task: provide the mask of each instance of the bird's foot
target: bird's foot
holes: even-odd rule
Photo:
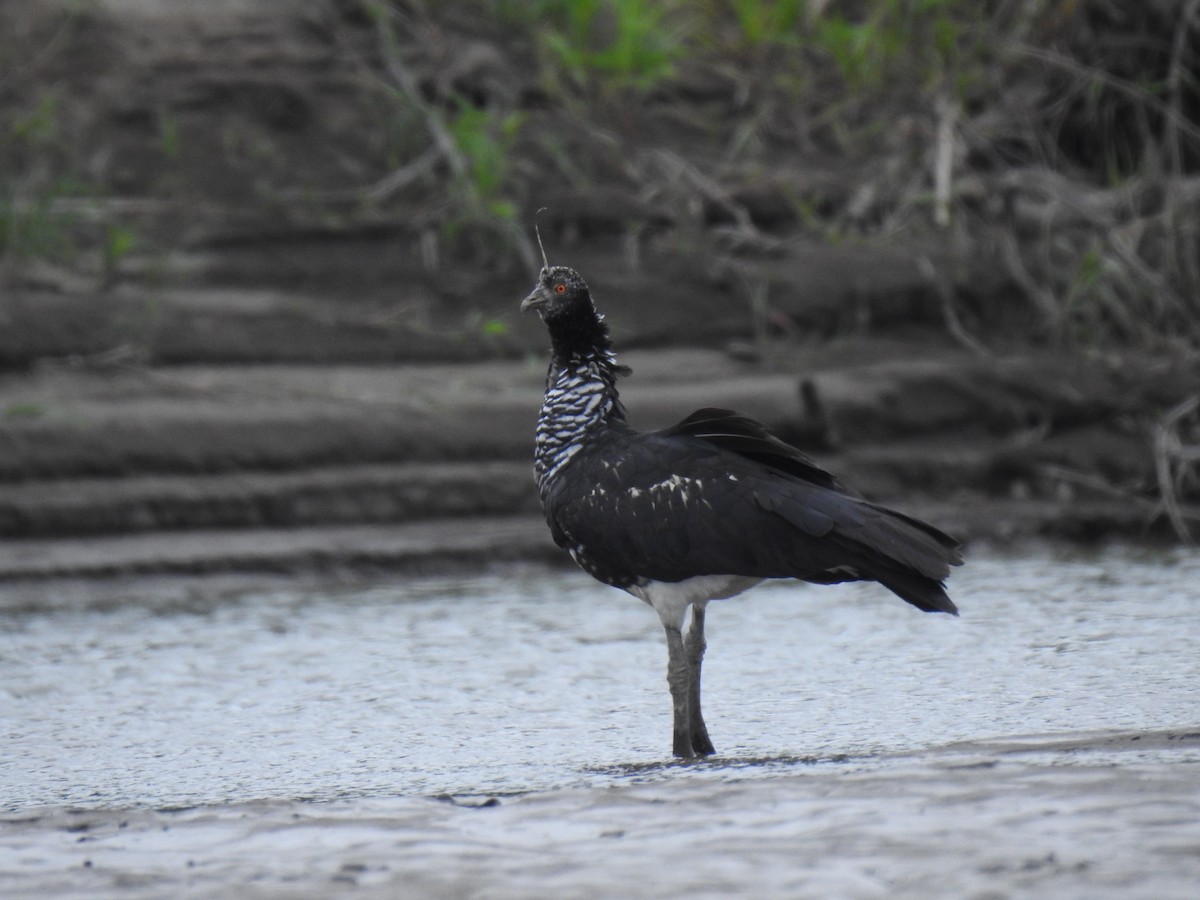
[[[699,732],[693,731],[690,741],[692,749],[697,756],[704,757],[713,755],[716,751],[714,746],[709,737],[706,730],[702,726]]]
[[[686,733],[681,733],[677,731],[673,737],[673,755],[679,759],[688,760],[695,759],[697,754],[693,747],[690,735]]]
[[[702,725],[700,732],[675,732],[673,736],[673,755],[678,758],[686,760],[692,760],[709,756],[715,754],[715,749]]]

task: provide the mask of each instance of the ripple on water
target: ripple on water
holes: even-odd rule
[[[1067,554],[1038,546],[1020,553],[976,552],[950,582],[962,619],[918,614],[874,585],[814,587],[779,582],[710,608],[705,713],[722,757],[684,770],[669,758],[669,704],[664,683],[665,651],[656,617],[640,602],[577,574],[524,569],[468,579],[401,579],[367,588],[284,585],[220,591],[201,581],[144,585],[95,605],[54,596],[7,611],[0,643],[0,694],[9,737],[0,767],[0,789],[10,810],[47,805],[152,807],[246,800],[411,795],[481,796],[669,776],[739,778],[816,766],[867,764],[873,756],[1017,734],[1180,729],[1200,725],[1200,603],[1200,552],[1123,549]]]

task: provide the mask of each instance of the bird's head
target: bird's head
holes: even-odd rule
[[[536,286],[520,305],[521,312],[532,309],[537,310],[542,319],[548,323],[582,313],[595,314],[587,284],[577,272],[565,266],[547,266],[542,269]]]

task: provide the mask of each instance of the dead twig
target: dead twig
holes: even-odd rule
[[[758,237],[758,231],[745,207],[736,201],[719,182],[675,152],[660,149],[652,151],[645,155],[646,169],[652,171],[656,169],[666,176],[668,184],[682,186],[689,206],[696,207],[696,200],[706,200],[727,212],[735,221],[739,230],[749,237]]]
[[[409,185],[433,171],[444,156],[439,147],[431,146],[417,158],[396,169],[369,185],[358,187],[323,190],[299,189],[285,189],[279,192],[279,196],[292,199],[305,199],[325,201],[365,201],[377,205],[382,204]]]
[[[1117,231],[1111,231],[1104,236],[1105,243],[1113,255],[1122,262],[1133,277],[1149,287],[1148,294],[1159,299],[1161,303],[1182,314],[1185,318],[1191,314],[1189,302],[1175,291],[1169,282],[1161,273],[1145,263],[1133,248],[1126,245]]]
[[[383,65],[394,85],[421,115],[436,149],[450,167],[456,178],[466,181],[470,180],[470,165],[436,109],[424,99],[416,79],[403,62],[400,43],[387,8],[381,6],[374,9],[373,17]]]
[[[1181,11],[1173,42],[1166,84],[1167,105],[1176,113],[1165,120],[1163,142],[1170,163],[1169,170],[1176,179],[1181,179],[1185,171],[1183,145],[1179,135],[1178,120],[1185,118],[1183,89],[1186,81],[1192,80],[1191,67],[1187,58],[1192,32],[1200,28],[1200,0],[1190,0]],[[1200,266],[1195,253],[1188,249],[1179,250],[1195,240],[1195,221],[1189,210],[1194,203],[1170,190],[1166,196],[1166,217],[1170,231],[1182,237],[1184,242],[1172,241],[1167,246],[1174,269],[1186,275],[1186,280],[1193,294],[1200,285]]]
[[[994,358],[992,351],[967,331],[958,316],[955,308],[953,293],[946,279],[939,276],[931,260],[926,256],[921,256],[917,261],[918,269],[939,297],[943,321],[949,334],[962,346],[977,356],[984,358]]]
[[[1008,48],[1014,53],[1028,57],[1087,79],[1089,83],[1103,85],[1153,110],[1164,117],[1165,121],[1172,123],[1177,133],[1185,135],[1193,140],[1200,141],[1200,128],[1187,119],[1182,112],[1172,107],[1170,103],[1161,99],[1149,89],[1095,67],[1088,66],[1064,54],[1053,50],[1021,44],[1009,44]]]
[[[1152,514],[1157,507],[1155,501],[1113,484],[1100,475],[1046,462],[1036,467],[1036,473],[1045,478],[1078,487],[1143,508],[1146,512]]]
[[[953,168],[955,152],[955,130],[958,114],[958,106],[948,97],[944,95],[939,97],[936,105],[937,127],[933,170],[934,192],[933,220],[936,226],[944,228],[950,224],[950,210],[953,181]]]
[[[1185,58],[1191,30],[1197,26],[1197,16],[1200,11],[1200,0],[1189,0],[1181,12],[1173,41],[1166,83],[1166,104],[1171,113],[1166,119],[1164,125],[1164,146],[1171,159],[1171,172],[1177,176],[1182,174],[1183,166],[1181,144],[1179,140],[1179,121],[1188,121],[1183,109],[1183,86],[1188,67]]]
[[[1175,532],[1182,542],[1191,543],[1192,538],[1182,506],[1181,501],[1186,481],[1195,466],[1200,466],[1200,444],[1185,444],[1181,435],[1182,423],[1200,409],[1200,394],[1196,394],[1182,401],[1166,413],[1154,429],[1154,446],[1156,474],[1161,504]]]
[[[399,39],[392,21],[390,9],[382,4],[370,6],[375,24],[383,65],[394,86],[420,114],[433,142],[433,150],[446,162],[461,193],[468,200],[471,214],[481,223],[497,232],[512,243],[527,270],[535,274],[541,267],[528,235],[513,221],[488,215],[471,171],[471,163],[451,133],[439,110],[425,99],[415,78],[404,63]],[[422,174],[419,168],[410,173],[399,169],[389,177],[404,183]],[[397,189],[386,178],[375,186],[387,193]],[[421,156],[414,164],[422,167],[430,165]]]
[[[1028,298],[1040,311],[1045,320],[1053,329],[1057,330],[1062,316],[1062,308],[1053,291],[1043,285],[1042,281],[1033,277],[1023,259],[1020,246],[1015,236],[1006,229],[1000,229],[996,235],[1004,262],[1009,273]]]

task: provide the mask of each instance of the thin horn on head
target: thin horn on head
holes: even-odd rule
[[[546,207],[540,207],[535,213],[535,233],[543,259],[544,268],[549,270],[549,266],[544,247],[540,235],[540,231],[538,227],[537,218],[540,213],[546,210]]]

